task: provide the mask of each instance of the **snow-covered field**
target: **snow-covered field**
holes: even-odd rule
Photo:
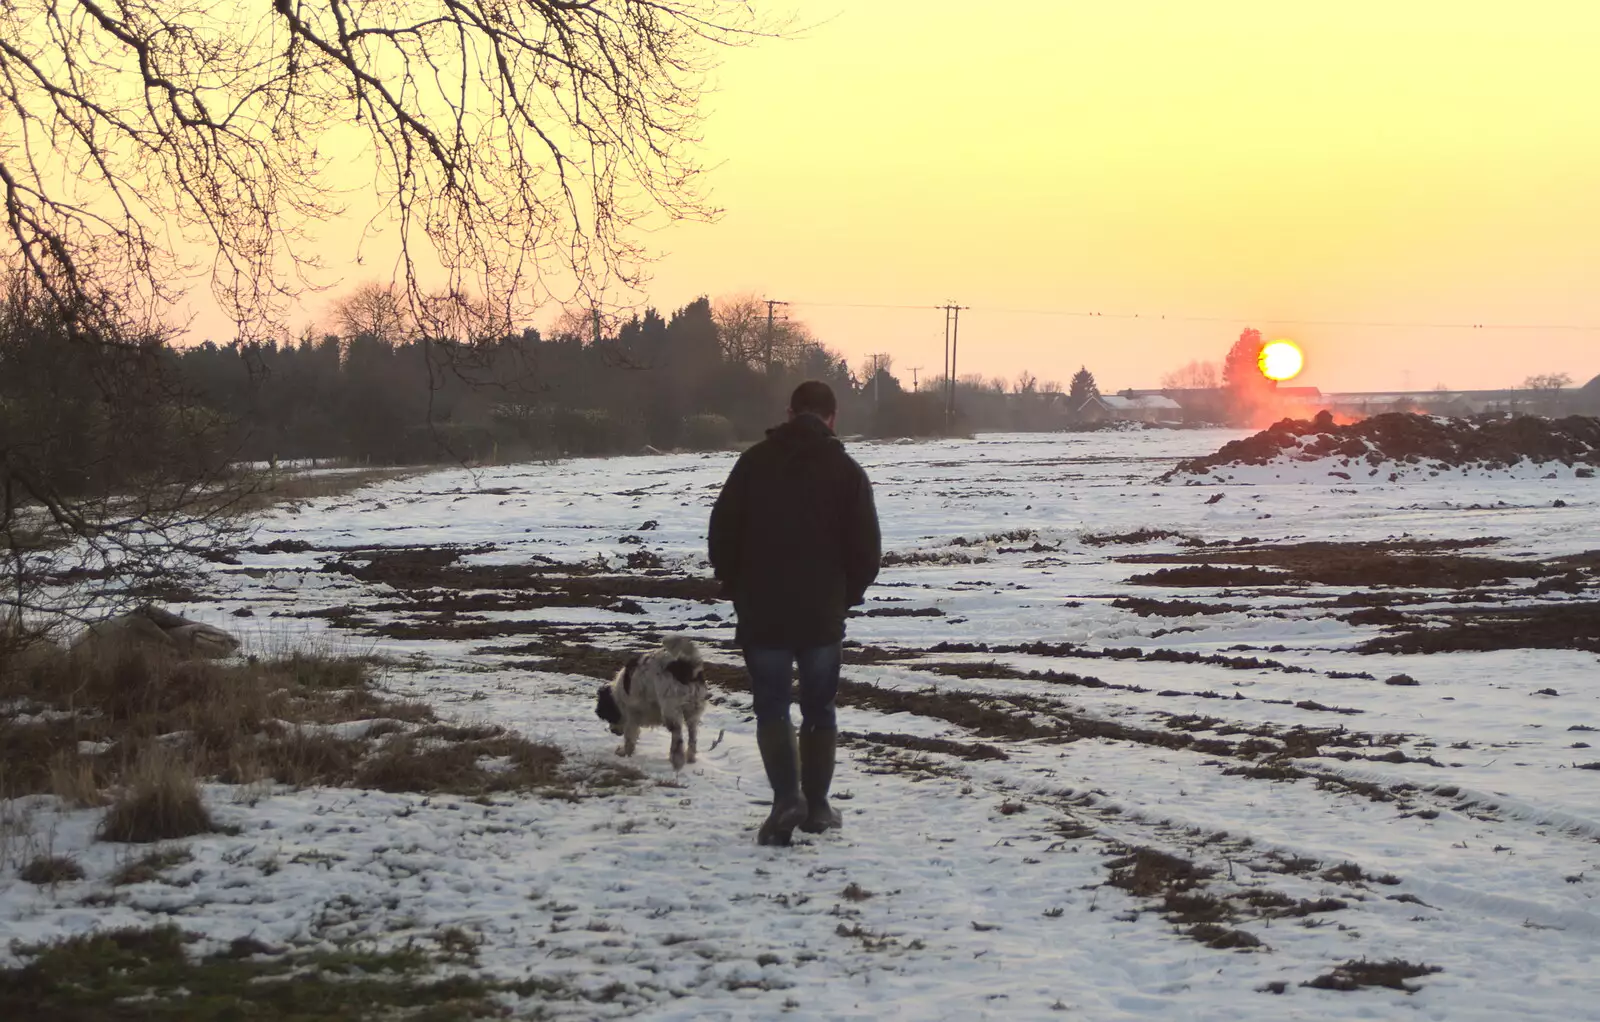
[[[663,732],[644,736],[639,761],[651,780],[617,794],[578,800],[498,795],[489,803],[340,789],[278,790],[256,800],[220,785],[207,789],[216,814],[240,833],[189,841],[194,860],[105,904],[84,904],[127,850],[91,841],[96,812],[29,806],[55,852],[76,854],[89,879],[43,888],[0,875],[0,945],[167,919],[222,943],[246,935],[276,946],[356,939],[389,946],[455,926],[482,936],[481,968],[498,977],[548,979],[550,991],[512,1006],[558,1018],[743,1019],[1600,1019],[1600,770],[1584,740],[1600,723],[1596,653],[1554,648],[1359,654],[1395,617],[1349,618],[1370,591],[1441,629],[1449,611],[1552,606],[1593,615],[1593,560],[1558,560],[1600,549],[1600,480],[1513,472],[1401,479],[1239,472],[1236,483],[1154,483],[1176,460],[1210,453],[1237,432],[1147,431],[851,446],[874,480],[890,563],[857,619],[841,727],[852,734],[837,772],[846,829],[781,850],[754,845],[766,795],[746,694],[729,687],[707,715],[700,762],[674,777]],[[485,588],[480,609],[438,613],[439,591],[355,577],[381,547],[461,545],[463,568],[557,563],[639,579],[704,575],[705,521],[732,455],[622,458],[427,474],[312,503],[268,520],[256,542],[290,541],[217,569],[205,602],[172,608],[233,630],[258,652],[309,643],[397,657],[384,685],[465,721],[488,720],[562,746],[576,761],[610,762],[616,741],[592,714],[594,678],[532,671],[517,646],[532,639],[637,648],[648,631],[687,630],[722,664],[737,664],[728,606],[629,589],[615,605],[493,609],[510,591]],[[1426,588],[1331,584],[1301,565],[1269,585],[1151,585],[1129,579],[1178,564],[1119,562],[1128,555],[1205,556],[1248,538],[1252,549],[1321,541],[1382,561],[1433,551],[1534,565],[1529,576]],[[1402,959],[1440,969],[1399,988],[1321,989],[1301,985],[1359,959]],[[1143,528],[1175,534],[1140,543],[1094,543]],[[290,616],[348,606],[347,618]],[[1536,582],[1559,569],[1569,586]]]

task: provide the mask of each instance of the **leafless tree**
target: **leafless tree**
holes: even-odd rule
[[[399,343],[412,334],[414,321],[404,293],[395,286],[368,281],[332,303],[329,316],[334,332],[347,339],[363,336],[391,343]]]
[[[529,305],[567,293],[588,300],[639,281],[647,255],[635,238],[646,221],[711,216],[698,161],[699,99],[716,48],[750,40],[766,29],[742,0],[271,0],[258,5],[167,0],[0,0],[0,262],[22,275],[5,287],[6,392],[0,398],[0,527],[10,580],[0,580],[0,597],[22,613],[31,592],[70,610],[65,583],[96,579],[95,601],[130,580],[167,578],[185,561],[213,549],[220,534],[219,430],[195,411],[164,367],[159,324],[175,298],[202,275],[244,340],[281,333],[286,314],[319,279],[316,225],[339,214],[352,180],[368,181],[400,244],[394,289],[371,285],[344,325],[444,340],[485,336]],[[53,424],[42,401],[56,382],[86,388],[71,420]],[[18,366],[36,358],[37,388],[22,387]],[[60,349],[55,363],[40,355],[42,343]],[[89,476],[59,468],[82,463]]]
[[[252,481],[229,468],[230,457],[215,415],[192,402],[164,368],[165,338],[158,334],[106,334],[66,316],[25,275],[0,282],[0,659],[22,635],[136,600],[177,592],[188,575],[206,560],[224,557],[240,520],[234,513]]]
[[[864,385],[870,385],[879,372],[891,373],[894,360],[892,355],[881,352],[863,356],[854,375]]]
[[[496,303],[461,291],[433,291],[422,298],[422,321],[433,338],[450,342],[456,346],[472,348],[505,338],[513,331],[513,321],[504,303]]]
[[[1531,392],[1533,406],[1538,414],[1552,416],[1560,415],[1563,409],[1562,391],[1571,385],[1572,381],[1570,375],[1563,373],[1551,373],[1530,376],[1523,382],[1523,388]]]
[[[713,303],[712,310],[724,362],[759,367],[763,365],[766,348],[767,310],[765,302],[752,294],[719,297]]]
[[[340,211],[341,172],[364,161],[401,246],[398,275],[403,292],[417,308],[428,291],[418,264],[442,267],[446,292],[482,294],[495,302],[570,285],[586,295],[638,282],[645,256],[631,230],[647,217],[703,217],[713,213],[700,184],[698,103],[715,48],[748,40],[764,30],[747,2],[730,0],[276,0],[258,5],[190,3],[183,0],[9,0],[0,6],[0,194],[6,246],[52,301],[74,314],[109,301],[127,313],[159,311],[194,270],[208,273],[213,294],[246,334],[278,325],[318,264],[306,229]]]
[[[1532,391],[1546,393],[1557,392],[1571,385],[1572,379],[1568,373],[1553,373],[1530,376],[1523,382],[1523,388]]]
[[[1194,360],[1172,372],[1164,374],[1161,379],[1162,389],[1213,389],[1219,387],[1219,378],[1216,363],[1208,361]]]
[[[741,363],[757,369],[803,371],[811,360],[811,356],[823,347],[807,324],[784,313],[769,317],[768,302],[752,294],[719,297],[713,304],[713,313],[724,362]]]

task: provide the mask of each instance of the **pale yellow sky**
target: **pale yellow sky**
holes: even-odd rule
[[[676,225],[648,239],[663,250],[646,300],[666,310],[700,294],[754,293],[795,302],[791,311],[854,361],[874,349],[894,354],[898,367],[940,367],[945,298],[972,306],[962,317],[962,370],[1012,377],[1022,368],[1063,382],[1082,362],[1109,388],[1156,385],[1161,373],[1194,358],[1219,358],[1243,326],[1302,341],[1309,362],[1301,381],[1331,390],[1509,386],[1534,373],[1568,371],[1579,383],[1600,371],[1600,3],[1345,0],[1322,4],[1258,0],[968,3],[893,0],[790,0],[806,30],[796,38],[726,54],[704,130],[714,201],[727,212],[715,225]],[[1303,321],[1592,325],[1588,331],[1301,325]],[[1003,310],[1101,311],[1140,319],[1091,318]],[[927,310],[846,308],[850,303],[927,306]]]

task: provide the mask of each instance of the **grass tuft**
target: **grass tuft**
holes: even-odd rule
[[[90,808],[104,806],[107,800],[96,773],[94,761],[78,753],[76,749],[60,749],[52,756],[48,765],[50,791],[64,804],[73,808]]]
[[[216,827],[200,796],[198,784],[191,768],[167,750],[153,745],[143,753],[130,770],[125,788],[108,809],[98,832],[100,840],[129,843],[145,843],[172,840],[215,831]]]
[[[452,1022],[505,1017],[504,996],[518,988],[464,975],[437,976],[433,972],[439,960],[410,949],[386,953],[343,950],[279,953],[248,938],[211,957],[197,960],[187,953],[194,936],[167,925],[153,928],[108,930],[47,945],[19,946],[13,950],[26,964],[0,970],[0,1018],[175,1022],[229,1022],[240,1018],[276,1022],[341,1022],[352,1019],[405,1019]],[[544,991],[553,996],[566,992],[553,982]]]

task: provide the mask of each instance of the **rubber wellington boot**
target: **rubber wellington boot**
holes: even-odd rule
[[[771,812],[758,831],[758,844],[765,846],[788,846],[794,830],[807,816],[806,804],[800,790],[798,753],[794,729],[787,721],[757,725],[758,744],[767,776],[774,794]]]
[[[835,766],[837,728],[810,728],[802,726],[799,735],[801,786],[807,807],[806,817],[798,826],[807,833],[818,833],[842,827],[842,815],[828,804],[828,797]]]

